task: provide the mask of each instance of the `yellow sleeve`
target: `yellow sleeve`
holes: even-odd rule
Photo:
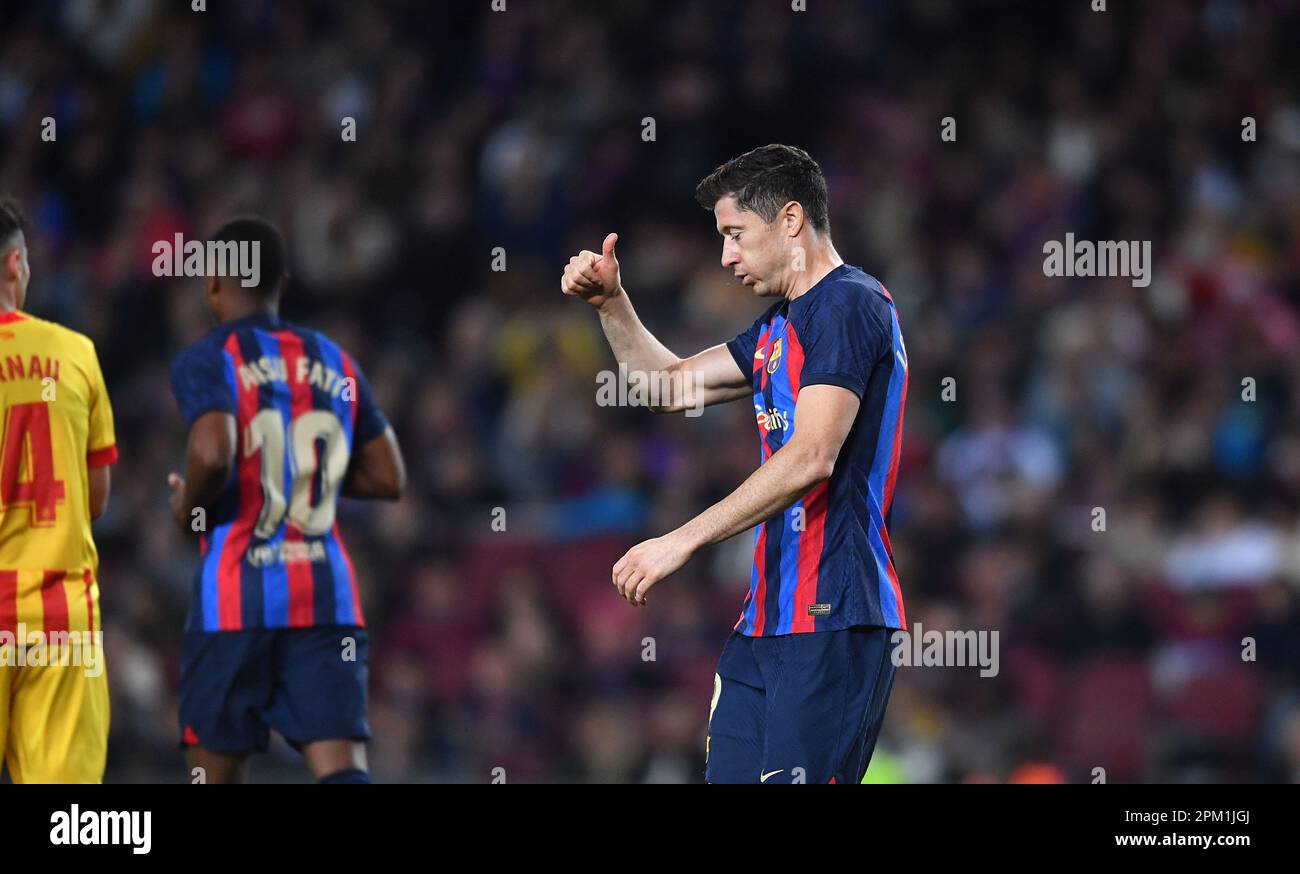
[[[90,348],[88,372],[91,380],[90,408],[87,464],[90,469],[116,463],[117,453],[112,409],[108,393],[96,353],[92,344]]]

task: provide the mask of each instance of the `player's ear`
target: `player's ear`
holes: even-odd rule
[[[796,201],[788,201],[782,209],[780,215],[783,230],[791,237],[797,236],[803,228],[805,219],[804,212],[802,205]]]
[[[202,289],[204,299],[210,308],[215,312],[216,305],[220,289],[219,277],[212,275],[208,275],[203,278],[203,285]]]

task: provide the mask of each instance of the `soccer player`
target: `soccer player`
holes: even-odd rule
[[[30,273],[23,215],[17,200],[0,198],[0,401],[3,405],[3,434],[0,440],[0,758],[15,783],[98,783],[104,774],[109,724],[109,694],[103,665],[98,604],[98,558],[90,523],[105,512],[110,493],[110,467],[117,459],[112,410],[94,347],[86,336],[23,313]]]
[[[758,296],[777,299],[750,327],[733,339],[681,360],[642,326],[621,283],[613,233],[606,236],[601,253],[585,251],[571,259],[562,276],[562,291],[594,305],[617,360],[672,393],[659,399],[656,412],[680,412],[689,407],[752,398],[760,446],[760,466],[734,492],[674,531],[634,546],[612,568],[612,583],[629,603],[643,606],[652,587],[681,567],[700,549],[756,526],[751,589],[717,667],[706,749],[708,782],[861,782],[873,751],[895,674],[887,640],[892,630],[905,627],[903,602],[887,532],[898,464],[908,362],[892,298],[879,281],[839,257],[830,237],[827,187],[820,169],[805,151],[769,144],[726,162],[698,185],[695,198],[714,214],[723,242],[721,263]]]
[[[211,262],[201,291],[218,326],[178,355],[171,368],[173,390],[188,430],[185,477],[170,474],[172,515],[184,531],[200,533],[200,555],[184,642],[179,716],[181,739],[195,783],[244,782],[250,753],[266,751],[272,727],[302,753],[313,775],[320,783],[369,783],[365,754],[368,646],[355,573],[335,520],[338,496],[396,500],[405,489],[405,467],[394,433],[372,398],[370,389],[354,359],[323,334],[279,320],[279,304],[288,276],[286,249],[280,232],[263,218],[241,217],[226,223],[208,243],[226,246],[228,264],[241,249],[259,259],[258,284],[246,288],[244,277],[218,275]]]

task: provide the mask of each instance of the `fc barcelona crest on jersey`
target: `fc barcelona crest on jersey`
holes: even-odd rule
[[[774,374],[779,365],[782,354],[782,350],[783,338],[778,338],[771,347],[766,368],[769,375]]]

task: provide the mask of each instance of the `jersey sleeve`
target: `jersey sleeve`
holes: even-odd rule
[[[117,461],[117,452],[113,413],[109,396],[97,355],[92,344],[89,354],[88,373],[90,382],[89,405],[89,422],[87,448],[87,468],[95,468],[113,464]]]
[[[727,347],[744,375],[748,377],[753,373],[753,359],[757,349],[757,343],[763,329],[770,321],[773,313],[777,306],[773,306],[760,315],[750,327],[727,342]]]
[[[185,350],[174,360],[171,369],[171,380],[173,393],[188,430],[203,413],[218,411],[236,415],[235,397],[227,379],[227,365],[224,354],[214,346],[196,345]]]
[[[888,334],[877,316],[870,311],[863,295],[845,293],[828,297],[809,313],[803,325],[796,328],[804,357],[800,385],[829,384],[849,389],[861,400],[873,369],[888,349],[892,348],[892,332]]]
[[[389,422],[376,403],[369,383],[358,364],[349,355],[349,364],[356,381],[357,399],[357,408],[353,444],[358,447],[383,434],[389,426]]]

